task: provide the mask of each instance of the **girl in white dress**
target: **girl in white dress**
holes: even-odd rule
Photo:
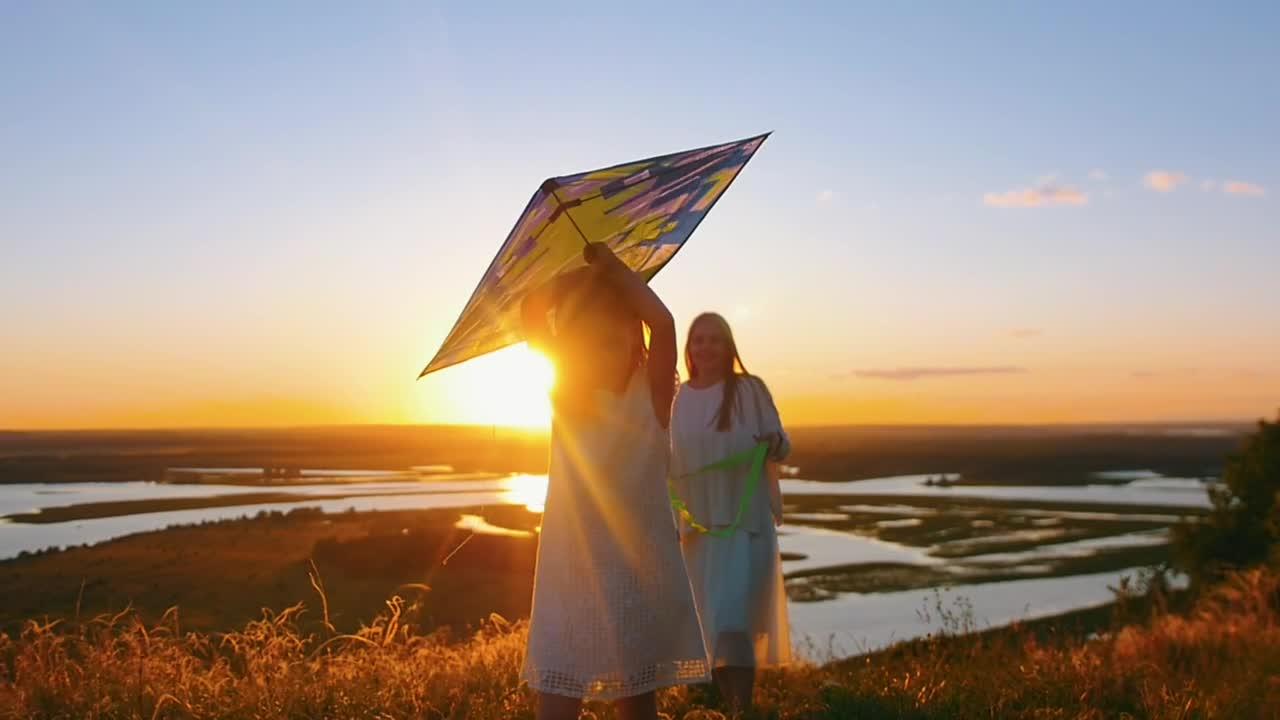
[[[621,718],[656,718],[655,688],[707,681],[710,670],[689,582],[668,503],[666,484],[670,455],[668,427],[675,386],[676,340],[672,317],[659,298],[603,245],[588,245],[584,253],[588,266],[561,276],[529,296],[521,305],[528,341],[549,355],[556,366],[548,489],[539,544],[528,644],[521,677],[539,694],[538,718],[577,718],[583,698],[614,700]],[[642,323],[649,327],[649,348],[645,347]]]
[[[785,458],[791,448],[772,398],[763,382],[745,372],[728,323],[717,313],[704,313],[692,322],[686,343],[685,360],[689,381],[681,385],[675,400],[671,431],[674,483],[693,520],[711,531],[711,535],[680,520],[681,541],[718,687],[734,711],[750,709],[755,668],[785,664],[790,658],[788,619],[776,528],[782,519],[782,498],[775,463]],[[768,443],[769,472],[764,473],[750,498],[745,498],[748,465],[694,474],[699,469],[752,447],[760,442]],[[748,502],[738,526],[730,531],[743,501]]]

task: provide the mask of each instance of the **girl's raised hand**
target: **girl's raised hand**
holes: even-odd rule
[[[583,250],[584,261],[589,265],[605,270],[611,270],[621,267],[626,268],[606,243],[588,243]]]

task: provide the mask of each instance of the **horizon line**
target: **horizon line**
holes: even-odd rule
[[[291,431],[334,429],[418,428],[423,429],[439,428],[489,430],[500,429],[536,433],[550,433],[550,426],[464,423],[330,423],[271,425],[203,425],[181,426],[79,427],[55,428],[50,427],[10,428],[0,427],[0,434],[75,433],[207,432],[230,431]],[[835,429],[856,428],[879,429],[948,429],[983,428],[1006,429],[1124,427],[1251,426],[1261,421],[1269,421],[1265,416],[1249,418],[1142,420],[1063,421],[1011,423],[994,423],[898,422],[876,423],[857,422],[847,423],[790,423],[786,427],[798,429]]]

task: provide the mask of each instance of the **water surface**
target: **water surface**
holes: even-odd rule
[[[1196,479],[1163,477],[1149,471],[1114,471],[1093,475],[1098,482],[1076,486],[1026,486],[926,485],[927,475],[910,475],[849,482],[782,481],[787,500],[786,523],[780,533],[794,635],[811,653],[844,656],[941,629],[938,615],[921,612],[931,603],[966,598],[979,629],[1107,602],[1120,577],[1148,562],[1168,544],[1168,525],[1208,506],[1204,483]],[[489,534],[524,538],[528,531],[500,527],[485,517],[484,507],[518,504],[540,512],[546,488],[545,475],[452,475],[445,467],[403,472],[307,471],[283,485],[267,486],[242,482],[260,469],[183,468],[196,479],[237,478],[236,482],[35,484],[0,487],[0,517],[108,503],[117,515],[41,524],[0,519],[0,559],[43,548],[93,544],[135,533],[298,508],[316,508],[326,513],[458,508],[457,527]],[[181,499],[234,500],[234,505],[158,511],[145,502]]]

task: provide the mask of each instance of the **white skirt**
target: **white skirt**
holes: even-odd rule
[[[598,392],[596,413],[588,422],[558,417],[553,424],[548,485],[537,556],[527,649],[521,676],[533,690],[553,695],[607,700],[640,695],[666,686],[706,682],[710,672],[693,596],[676,535],[665,486],[669,462],[669,436],[655,416],[647,376],[637,372],[622,397]]]
[[[755,533],[738,530],[728,537],[719,538],[699,533],[691,533],[685,537],[682,547],[710,658],[714,667],[766,667],[786,664],[790,659],[790,645],[785,592],[776,531],[772,526],[763,532]]]

